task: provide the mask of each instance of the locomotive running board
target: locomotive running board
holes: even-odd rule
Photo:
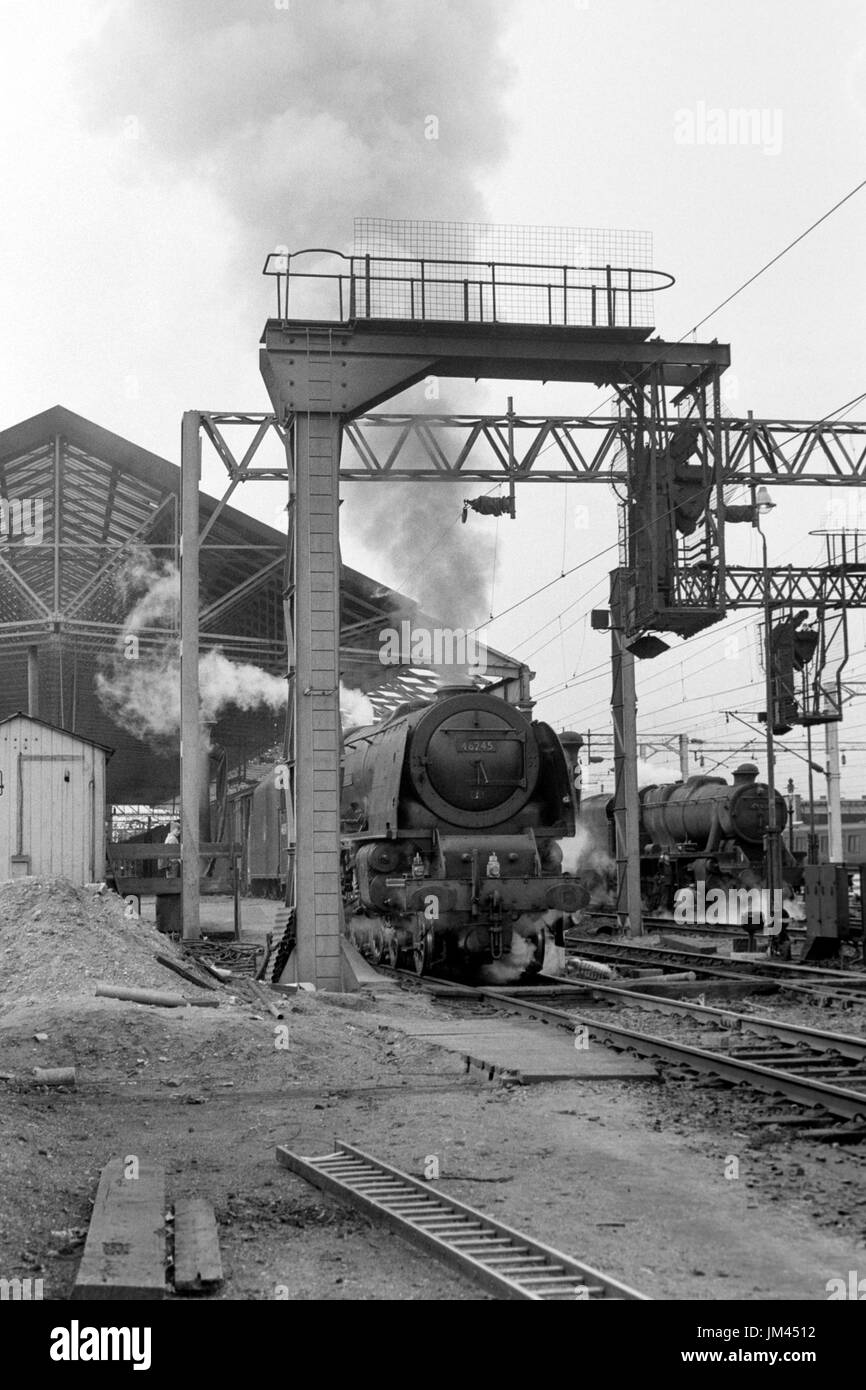
[[[542,1301],[615,1299],[646,1300],[646,1296],[590,1267],[522,1234],[435,1190],[431,1186],[381,1162],[346,1142],[335,1141],[335,1152],[321,1157],[302,1157],[281,1146],[276,1149],[277,1161],[315,1186],[380,1219],[409,1240],[502,1298]]]

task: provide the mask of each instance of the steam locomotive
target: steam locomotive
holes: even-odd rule
[[[513,975],[539,971],[544,958],[547,926],[558,929],[564,916],[584,906],[589,897],[579,881],[563,874],[559,840],[575,834],[570,762],[554,730],[496,697],[470,688],[448,687],[432,702],[403,704],[384,724],[351,730],[345,737],[342,797],[344,891],[349,935],[371,960],[412,964],[419,975],[438,969],[476,977],[496,965]]]
[[[748,762],[735,769],[732,786],[722,777],[693,776],[684,782],[645,786],[639,790],[639,831],[641,850],[641,885],[643,904],[648,912],[673,911],[682,889],[694,889],[703,883],[706,890],[761,889],[766,883],[764,842],[769,818],[768,786],[757,781],[758,768]],[[607,851],[612,860],[615,850],[612,797],[585,797],[580,806],[580,824],[588,831],[595,847]],[[783,911],[791,912],[794,890],[801,885],[802,868],[780,838],[789,816],[783,796],[775,792],[775,822],[779,832],[783,866]]]

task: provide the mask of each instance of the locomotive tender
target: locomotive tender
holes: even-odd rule
[[[578,880],[563,875],[559,839],[574,835],[574,806],[569,763],[559,739],[548,725],[529,720],[518,708],[472,687],[447,687],[432,701],[402,705],[383,724],[350,730],[345,736],[341,811],[344,842],[344,899],[350,936],[372,961],[411,962],[419,975],[440,967],[471,975],[498,961],[517,972],[538,972],[544,959],[546,928],[586,904],[588,896]]]

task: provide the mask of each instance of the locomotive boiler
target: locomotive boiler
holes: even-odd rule
[[[442,689],[435,701],[401,706],[384,724],[352,730],[345,736],[341,812],[344,841],[344,898],[350,935],[373,961],[411,962],[419,975],[438,968],[472,976],[498,962],[515,974],[540,970],[544,957],[546,929],[585,904],[588,896],[578,880],[563,875],[559,840],[575,833],[569,762],[554,731],[498,698],[472,688]]]
[[[640,792],[642,826],[647,841],[668,848],[680,845],[694,845],[704,855],[722,852],[734,846],[752,863],[763,858],[763,845],[769,819],[768,791],[766,785],[756,782],[758,770],[753,764],[743,764],[733,773],[733,786],[721,778],[696,776],[683,783],[672,783],[646,787]],[[783,830],[788,820],[785,799],[775,791],[776,827]]]

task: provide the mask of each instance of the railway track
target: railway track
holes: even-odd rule
[[[843,1121],[866,1122],[866,1039],[760,1018],[684,1001],[664,1000],[588,981],[586,988],[593,994],[618,995],[620,1003],[699,1017],[719,1024],[725,1018],[777,1041],[773,1047],[747,1045],[724,1052],[622,1026],[592,1015],[539,1002],[524,994],[518,997],[501,988],[450,986],[405,972],[393,971],[427,990],[436,989],[459,1000],[474,997],[490,1006],[574,1031],[584,1029],[590,1040],[658,1060],[770,1094],[782,1096],[805,1110],[822,1109]],[[563,992],[574,997],[575,988],[566,986]]]
[[[836,996],[845,1001],[866,993],[866,974],[799,965],[775,960],[749,960],[723,959],[681,949],[617,941],[601,941],[597,938],[583,937],[574,932],[565,932],[566,952],[585,959],[636,967],[650,966],[692,971],[707,977],[730,980],[757,975],[763,978],[774,978],[783,988]]]
[[[690,924],[682,924],[669,917],[665,918],[642,914],[642,924],[645,930],[656,932],[666,932],[696,934],[702,937],[739,938],[753,936],[763,940],[761,929],[757,928],[750,933],[746,927],[723,924],[710,926],[702,923]],[[617,922],[617,914],[612,911],[604,911],[592,910],[590,914],[593,919],[613,923]],[[787,922],[787,932],[792,939],[806,936],[806,927]]]
[[[535,1003],[528,999],[497,995],[495,1001],[498,1007],[574,1030],[579,1027],[586,1030],[590,1039],[646,1057],[667,1061],[699,1073],[710,1074],[736,1084],[743,1083],[769,1094],[779,1094],[808,1110],[821,1106],[829,1113],[845,1120],[866,1120],[866,1051],[860,1060],[846,1058],[843,1066],[816,1067],[806,1060],[799,1047],[792,1050],[745,1050],[742,1055],[707,1049],[602,1021],[592,1016]],[[849,1084],[845,1086],[836,1083],[843,1077]],[[815,1073],[823,1071],[831,1080]]]
[[[769,1017],[742,1013],[685,999],[670,999],[595,982],[588,982],[589,992],[622,1005],[681,1018],[687,1017],[707,1027],[714,1027],[737,1033],[752,1033],[759,1037],[769,1038],[789,1049],[792,1056],[797,1049],[825,1054],[835,1053],[851,1062],[866,1064],[866,1038],[824,1030]]]

